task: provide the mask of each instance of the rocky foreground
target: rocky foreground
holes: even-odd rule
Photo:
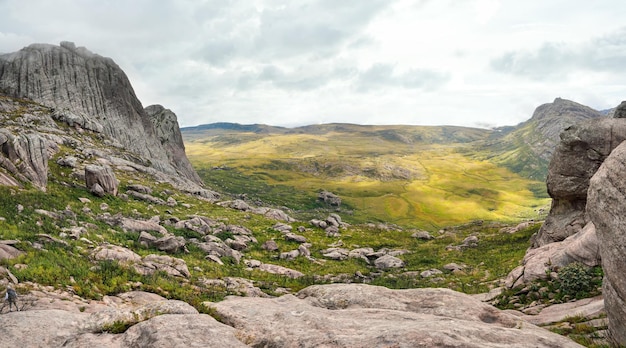
[[[165,299],[157,295],[143,292],[133,292],[105,298],[101,301],[80,304],[70,298],[59,298],[39,301],[26,311],[3,314],[0,335],[4,346],[35,347],[238,347],[519,347],[582,347],[567,338],[538,327],[519,317],[499,310],[470,296],[447,289],[422,289],[392,290],[382,287],[360,284],[311,285],[295,295],[286,295],[276,298],[244,297],[230,297],[219,303],[204,303],[212,315],[202,314],[185,302]]]

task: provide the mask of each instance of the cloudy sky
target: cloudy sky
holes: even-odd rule
[[[191,0],[0,0],[0,52],[14,52],[34,42],[57,44],[61,41],[71,41],[103,56],[111,57],[124,69],[144,106],[159,103],[176,112],[181,127],[216,122],[260,123],[288,126],[334,122],[370,124],[460,125],[485,127],[516,124],[530,118],[535,107],[561,96],[598,109],[612,108],[626,98],[626,1],[527,0]]]

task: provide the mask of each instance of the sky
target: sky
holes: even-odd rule
[[[615,107],[626,98],[626,0],[304,0],[54,0],[0,0],[0,53],[14,52],[32,43],[58,44],[62,41],[70,41],[100,55],[111,58],[126,72],[142,105],[160,104],[176,113],[181,127],[218,122],[257,123],[289,127],[334,122],[367,124],[454,125],[486,128],[520,123],[530,118],[535,108],[558,97],[575,101],[599,110]]]

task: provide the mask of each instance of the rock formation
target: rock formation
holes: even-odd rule
[[[41,44],[34,44],[14,53],[0,55],[0,92],[14,97],[27,98],[55,109],[54,118],[67,123],[71,126],[89,130],[105,135],[117,145],[140,156],[154,168],[167,174],[181,176],[199,184],[199,178],[184,155],[184,149],[179,149],[179,132],[172,113],[166,117],[152,116],[158,120],[155,125],[138,100],[126,75],[112,59],[103,57],[68,42],[62,42],[60,46]],[[174,139],[178,143],[163,145],[161,141]],[[168,136],[167,131],[175,133]]]
[[[610,337],[616,345],[626,345],[626,277],[624,271],[626,267],[626,231],[624,227],[626,223],[626,181],[624,177],[626,170],[626,143],[621,143],[605,161],[591,180],[587,207],[587,211],[597,230],[604,273],[603,292],[605,300],[607,315],[609,319],[609,329]]]
[[[550,165],[547,181],[548,192],[553,199],[549,216],[537,235],[533,238],[532,246],[536,248],[549,243],[561,241],[582,230],[589,220],[585,215],[585,210],[589,181],[611,151],[626,139],[626,121],[619,119],[599,118],[566,128],[561,135],[561,142],[557,148]]]
[[[173,165],[186,177],[191,179],[196,182],[201,182],[200,178],[188,161],[185,152],[185,147],[178,123],[176,114],[160,105],[150,105],[143,110],[148,115],[154,126],[156,133],[157,139],[163,146],[166,154]]]
[[[521,266],[512,271],[507,278],[506,285],[510,287],[545,277],[553,269],[557,269],[575,261],[591,266],[599,265],[601,258],[595,227],[586,213],[587,195],[590,180],[607,157],[622,141],[626,140],[626,120],[611,118],[595,118],[567,128],[561,134],[561,140],[550,163],[547,181],[548,192],[553,199],[550,212],[539,232],[531,238],[531,248],[525,256]]]
[[[192,307],[183,302],[168,300],[153,294],[134,292],[105,297],[102,301],[93,301],[79,305],[67,300],[51,302],[49,297],[35,303],[36,308],[4,315],[0,329],[3,345],[10,347],[60,346],[67,347],[179,347],[381,347],[566,347],[577,348],[582,347],[567,338],[538,327],[511,314],[506,313],[466,295],[446,289],[425,289],[391,290],[386,288],[361,284],[312,285],[296,295],[285,295],[278,298],[230,297],[221,303],[205,302],[221,319],[221,323],[206,314],[200,314]],[[130,327],[122,333],[111,332],[115,325]]]
[[[118,182],[113,171],[110,167],[91,165],[87,165],[85,168],[85,180],[86,186],[90,191],[99,196],[103,196],[105,194],[116,196],[118,192]]]

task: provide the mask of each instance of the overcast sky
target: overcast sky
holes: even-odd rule
[[[335,122],[370,124],[457,125],[486,127],[516,124],[530,118],[535,108],[560,96],[599,109],[613,108],[626,98],[626,1],[516,0],[211,0],[204,1],[146,0],[0,0],[0,52],[14,52],[32,43],[56,43],[69,40],[100,55],[113,58],[129,77],[143,105],[160,104],[174,111],[182,127],[217,122],[258,123],[287,126]]]

